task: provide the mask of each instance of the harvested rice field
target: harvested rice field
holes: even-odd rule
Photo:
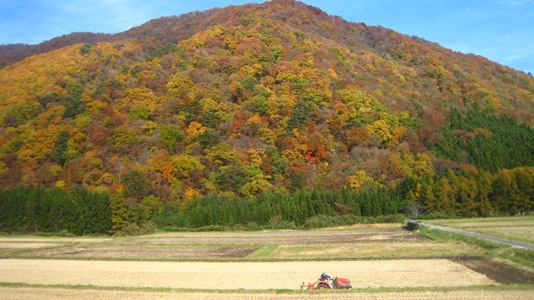
[[[201,290],[210,289],[232,290],[241,289],[263,290],[276,289],[297,289],[303,281],[315,281],[322,272],[350,278],[354,287],[365,288],[394,287],[398,288],[411,287],[458,287],[482,285],[499,285],[498,282],[459,263],[445,259],[374,260],[346,261],[236,262],[161,262],[115,261],[36,260],[9,259],[0,261],[1,269],[0,282],[42,285],[89,285],[105,287],[197,289]]]
[[[401,228],[400,224],[374,225],[303,231],[227,232],[171,232],[133,237],[87,238],[0,237],[0,299],[198,299],[323,299],[326,292],[329,299],[534,299],[534,272],[530,269],[486,257],[480,248],[457,241],[434,241]],[[314,282],[323,271],[332,276],[349,277],[354,288],[350,291],[300,291],[299,287],[304,282]]]
[[[380,242],[387,242],[420,241],[427,240],[423,237],[403,229],[399,226],[393,227],[359,227],[347,229],[299,231],[295,230],[273,231],[247,232],[210,232],[188,233],[168,233],[124,239],[119,239],[113,242],[123,244],[158,244],[162,245],[173,244],[211,244],[216,243],[279,245],[281,244],[318,244],[341,243]]]
[[[164,300],[186,299],[195,300],[210,300],[214,299],[225,300],[299,300],[304,298],[311,300],[320,300],[324,299],[339,300],[353,299],[358,300],[426,300],[430,299],[437,300],[493,300],[512,299],[525,300],[534,299],[534,291],[530,290],[485,290],[463,291],[417,291],[395,292],[354,292],[332,293],[305,293],[243,292],[199,292],[140,290],[134,290],[128,291],[122,290],[88,289],[40,288],[24,287],[0,287],[0,294],[4,300],[14,300],[23,299],[30,300],[53,299],[65,299],[76,300],[97,299]]]

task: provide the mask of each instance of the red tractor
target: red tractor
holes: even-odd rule
[[[341,278],[337,277],[333,278],[323,272],[320,278],[315,282],[306,284],[303,282],[300,289],[307,289],[311,290],[316,289],[348,289],[352,287],[350,280],[345,278]]]

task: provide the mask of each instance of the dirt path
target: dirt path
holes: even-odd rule
[[[530,300],[534,299],[534,290],[516,290],[512,291],[502,290],[444,291],[418,291],[396,292],[356,292],[342,293],[331,291],[324,293],[316,293],[310,292],[298,293],[242,292],[238,293],[196,292],[170,291],[111,290],[85,289],[42,288],[21,287],[0,287],[0,298],[6,300],[24,299],[28,300],[55,299],[83,300],[88,299],[124,299],[139,300],[143,299],[160,300],[182,299],[201,300],[210,300],[214,299],[223,300],[294,300],[302,299],[317,300],[323,299],[342,300],[348,299],[365,300],[371,299],[378,300],[425,300],[429,299],[438,300],[490,300],[515,299]]]
[[[523,243],[508,240],[500,238],[484,235],[466,231],[456,229],[423,223],[422,225],[428,227],[432,229],[436,229],[444,231],[462,234],[471,236],[488,240],[495,242],[507,244],[517,248],[520,248],[534,250],[534,245]]]

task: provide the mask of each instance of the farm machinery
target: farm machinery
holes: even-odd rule
[[[352,288],[351,282],[349,279],[345,278],[336,277],[332,278],[332,277],[323,272],[320,277],[316,282],[307,284],[303,282],[300,289],[306,289],[310,290],[317,289],[347,289]]]
[[[412,219],[408,219],[406,223],[409,230],[415,230],[421,228],[421,222]]]

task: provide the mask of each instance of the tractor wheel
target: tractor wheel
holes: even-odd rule
[[[328,289],[328,288],[327,284],[323,283],[319,283],[321,284],[318,284],[317,289]]]

